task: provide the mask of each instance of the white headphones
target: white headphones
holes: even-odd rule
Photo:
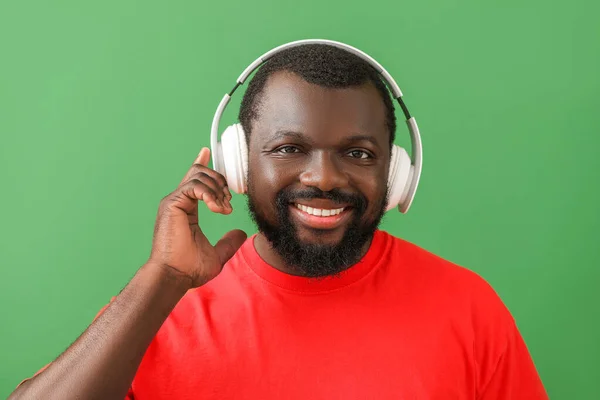
[[[241,194],[246,193],[247,188],[246,182],[248,159],[247,139],[240,123],[227,127],[221,136],[221,142],[218,142],[218,126],[225,108],[234,92],[247,78],[256,69],[274,55],[286,49],[306,44],[322,44],[334,46],[345,50],[358,56],[370,64],[379,72],[403,110],[410,133],[412,146],[412,161],[405,149],[394,144],[392,151],[388,179],[389,202],[386,212],[397,206],[402,213],[406,213],[410,207],[415,195],[422,169],[422,146],[420,134],[415,119],[411,117],[402,99],[402,92],[390,74],[375,60],[363,52],[353,47],[340,42],[318,39],[310,39],[291,42],[277,47],[269,51],[257,59],[245,69],[237,80],[235,87],[223,97],[214,116],[211,129],[211,150],[214,169],[225,177],[230,188],[235,192]]]

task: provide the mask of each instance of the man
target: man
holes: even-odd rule
[[[248,239],[243,231],[230,231],[213,247],[202,232],[197,209],[200,200],[214,213],[230,214],[230,194],[225,178],[208,167],[209,151],[204,148],[175,191],[161,200],[150,259],[72,346],[40,373],[20,386],[10,398],[79,399],[542,399],[548,398],[512,316],[490,286],[477,275],[378,229],[387,201],[387,178],[396,125],[391,99],[376,71],[361,59],[341,49],[323,45],[303,45],[275,55],[255,74],[243,99],[239,117],[248,138],[248,206],[260,232]]]

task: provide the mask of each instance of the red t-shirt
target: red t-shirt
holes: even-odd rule
[[[369,250],[362,260],[339,276],[317,280],[287,275],[266,264],[255,251],[252,238],[248,239],[215,279],[202,287],[189,291],[168,317],[149,347],[134,379],[129,397],[136,400],[163,399],[457,399],[548,399],[531,358],[511,315],[492,288],[478,275],[382,231],[377,231]]]

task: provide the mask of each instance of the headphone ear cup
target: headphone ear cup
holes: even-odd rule
[[[239,194],[246,193],[247,163],[247,157],[248,153],[244,130],[240,124],[235,124],[227,127],[221,136],[221,140],[222,158],[224,170],[224,176],[230,189]]]
[[[388,178],[388,204],[386,210],[386,212],[400,205],[405,201],[407,190],[408,189],[412,170],[411,160],[405,149],[399,146],[393,145],[392,150]]]
[[[246,138],[245,132],[241,124],[235,124],[237,129],[238,137],[238,142],[241,164],[241,181],[240,194],[245,194],[247,191],[247,184],[248,162],[248,144]]]

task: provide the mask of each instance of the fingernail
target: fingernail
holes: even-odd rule
[[[227,208],[232,209],[232,207],[228,198],[226,198],[224,199],[226,204]]]

